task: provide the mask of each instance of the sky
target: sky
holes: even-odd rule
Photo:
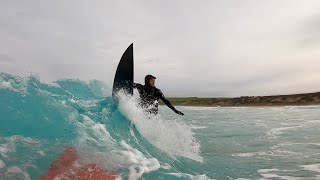
[[[145,74],[151,74],[157,77],[156,84],[166,96],[226,97],[235,96],[288,94],[320,91],[320,1],[316,0],[303,1],[299,0],[205,0],[199,1],[179,0],[175,1],[169,0],[154,1],[142,0],[67,0],[30,0],[26,1],[14,0],[1,0],[0,5],[0,71],[25,77],[31,74],[39,76],[42,81],[50,81],[73,78],[83,80],[97,79],[104,82],[111,88],[116,69],[123,52],[130,44],[134,42],[135,82],[142,84]]]

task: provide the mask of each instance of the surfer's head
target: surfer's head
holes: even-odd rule
[[[157,78],[152,75],[146,75],[145,78],[145,85],[148,86],[155,87],[155,79]]]

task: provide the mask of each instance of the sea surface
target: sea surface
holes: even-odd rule
[[[159,116],[153,117],[144,114],[142,110],[137,107],[138,98],[119,94],[119,107],[110,98],[110,88],[98,80],[86,81],[72,79],[60,80],[53,82],[44,82],[38,77],[32,76],[24,78],[1,72],[0,77],[0,179],[36,179],[45,174],[53,161],[57,159],[65,147],[75,147],[79,153],[83,162],[95,163],[103,169],[115,171],[119,179],[260,179],[320,179],[320,106],[257,107],[176,107],[186,115],[178,116],[165,106],[161,106]]]

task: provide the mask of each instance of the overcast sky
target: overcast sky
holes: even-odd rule
[[[157,77],[157,86],[168,96],[230,96],[253,95],[287,94],[320,91],[320,1],[282,0],[225,0],[191,1],[183,0],[179,1],[165,0],[158,1],[140,0],[135,1],[131,0],[82,0],[30,0],[26,1],[12,0],[0,0],[0,71],[21,76],[27,76],[31,73],[38,75],[42,81],[50,81],[65,78],[77,78],[83,80],[96,79],[104,81],[111,87],[117,65],[124,51],[130,43],[134,42],[135,74],[135,81],[142,83],[145,75],[150,73]]]

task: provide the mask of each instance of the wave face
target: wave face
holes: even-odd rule
[[[38,77],[32,76],[23,78],[1,72],[0,80],[0,176],[9,179],[36,179],[47,172],[52,162],[57,159],[65,147],[75,147],[79,153],[82,160],[89,163],[94,163],[105,169],[114,171],[124,179],[136,179],[142,176],[147,179],[183,179],[188,178],[207,179],[207,175],[198,168],[204,163],[200,151],[200,145],[197,141],[191,128],[182,121],[175,119],[165,119],[161,116],[149,117],[140,109],[136,106],[137,98],[119,94],[119,106],[115,104],[109,96],[108,88],[102,82],[95,80],[87,82],[76,80],[60,80],[50,83],[41,82]]]
[[[78,80],[61,80],[50,83],[41,82],[38,78],[33,76],[24,78],[2,73],[0,77],[0,179],[37,179],[42,175],[46,174],[50,166],[61,154],[66,147],[75,147],[82,162],[89,164],[93,163],[110,172],[116,172],[120,179],[231,179],[320,179],[320,142],[319,138],[320,130],[320,106],[247,107],[176,107],[185,113],[183,117],[176,115],[168,107],[160,106],[159,115],[155,117],[145,115],[137,105],[137,97],[129,97],[119,92],[119,104],[115,104],[110,97],[110,89],[101,82],[96,80],[86,82]]]

